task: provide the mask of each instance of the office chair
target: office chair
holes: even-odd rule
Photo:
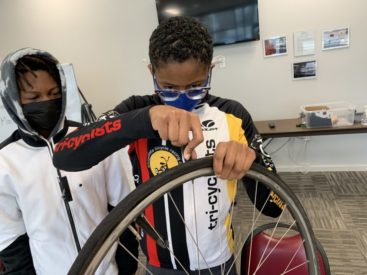
[[[275,227],[275,223],[269,223],[258,227],[254,230],[253,234],[252,247],[251,244],[250,236],[248,237],[242,249],[241,260],[241,275],[253,274],[260,275],[278,275],[282,274],[293,275],[308,275],[307,260],[301,237],[295,226],[290,229],[296,233],[291,236],[286,236],[278,243],[280,237],[273,236],[273,237],[266,233],[264,231]],[[330,275],[330,268],[327,256],[320,242],[315,239],[316,250],[316,255],[318,256],[320,275]],[[265,249],[266,249],[265,258],[274,247],[274,249],[258,270],[256,271],[258,264],[264,259],[261,259]],[[280,223],[276,226],[289,229],[289,225]],[[250,247],[251,245],[251,261],[249,258]],[[250,269],[249,266],[249,259],[250,261]]]

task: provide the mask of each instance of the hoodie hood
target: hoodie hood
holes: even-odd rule
[[[3,61],[0,68],[0,96],[4,106],[11,118],[22,132],[35,137],[41,137],[36,130],[31,127],[24,115],[21,104],[17,82],[16,80],[15,67],[19,59],[27,55],[45,56],[54,60],[56,64],[60,75],[62,100],[62,111],[59,119],[53,130],[52,130],[48,139],[52,138],[57,133],[64,127],[66,103],[66,80],[61,66],[57,59],[47,52],[41,50],[30,48],[24,48],[8,55]]]

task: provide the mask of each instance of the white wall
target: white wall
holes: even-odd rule
[[[148,56],[147,51],[149,35],[158,23],[154,1],[142,0],[129,1],[125,0],[111,0],[107,1],[99,0],[34,0],[30,1],[18,0],[0,0],[0,59],[4,58],[6,54],[21,47],[30,46],[50,51],[62,62],[69,62],[73,63],[79,85],[88,100],[92,103],[97,114],[112,108],[123,98],[129,96],[138,90],[146,92],[151,90],[151,83],[146,65],[142,60]]]
[[[226,69],[215,69],[212,84],[214,94],[236,99],[244,104],[252,114],[255,120],[274,119],[296,117],[302,104],[344,100],[355,104],[359,110],[367,101],[367,57],[365,52],[367,41],[365,27],[367,23],[367,0],[276,0],[259,0],[260,31],[262,39],[279,35],[287,35],[289,55],[269,58],[263,58],[261,41],[250,42],[215,48],[215,55],[223,55],[226,59]],[[122,99],[133,94],[143,94],[152,92],[151,78],[142,59],[147,59],[148,38],[157,24],[157,19],[154,0],[138,0],[134,1],[120,0],[34,0],[30,1],[18,0],[0,0],[0,60],[9,52],[21,47],[30,46],[48,50],[63,62],[73,62],[79,86],[92,104],[97,114],[113,107]],[[273,155],[277,165],[282,170],[360,170],[367,169],[367,157],[366,135],[351,135],[313,137],[309,140],[292,140],[284,148]],[[291,63],[307,59],[293,57],[293,31],[314,30],[316,34],[316,52],[314,56],[318,63],[318,78],[312,80],[292,81],[291,76]],[[321,51],[321,34],[323,30],[332,29],[336,27],[350,27],[351,44],[349,48],[330,51]],[[288,139],[277,139],[268,148],[273,152]],[[305,141],[307,145],[304,152]]]
[[[274,1],[268,0],[259,0],[260,33],[262,39],[280,35],[287,35],[289,54],[285,56],[263,58],[261,41],[216,48],[216,54],[225,55],[228,67],[220,72],[214,79],[216,91],[227,89],[226,94],[232,97],[236,97],[246,105],[256,119],[283,118],[295,117],[299,111],[299,106],[306,103],[325,102],[336,100],[343,100],[350,101],[360,107],[367,103],[367,78],[366,29],[367,19],[365,15],[367,8],[367,0],[309,0],[305,1],[283,0]],[[349,48],[330,51],[321,51],[321,39],[322,31],[335,28],[336,27],[350,27],[351,46]],[[293,58],[293,31],[314,30],[316,34],[316,54],[312,56]],[[318,63],[318,77],[314,80],[292,81],[291,76],[291,64],[295,61],[310,60],[315,58]],[[237,90],[228,90],[228,83]]]

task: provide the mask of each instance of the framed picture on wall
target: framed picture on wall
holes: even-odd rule
[[[294,80],[316,78],[317,74],[317,64],[315,60],[310,60],[312,61],[306,61],[293,63],[292,68],[292,75]]]
[[[336,29],[332,30],[324,31],[322,35],[322,50],[326,50],[349,47],[349,28],[339,28],[341,29]]]
[[[313,55],[315,52],[315,36],[314,31],[310,30],[311,31],[304,31],[294,32],[293,38],[294,40],[294,56],[296,57],[300,56]]]
[[[287,45],[286,36],[276,36],[278,37],[273,37],[266,39],[263,40],[264,56],[266,57],[283,55],[287,54]]]

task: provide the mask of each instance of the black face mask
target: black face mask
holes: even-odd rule
[[[24,115],[32,128],[38,131],[42,130],[51,131],[55,126],[59,119],[61,114],[62,104],[62,98],[55,99],[46,101],[30,103],[22,105]]]

